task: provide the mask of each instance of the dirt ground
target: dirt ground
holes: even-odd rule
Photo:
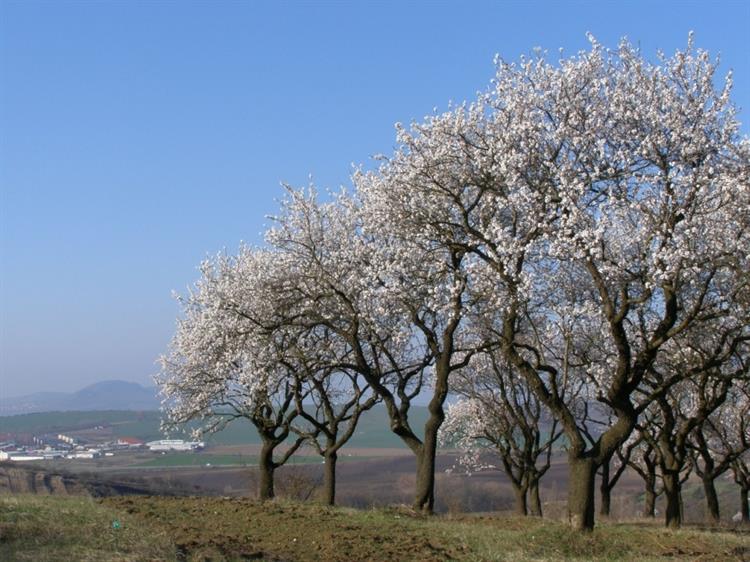
[[[459,516],[427,517],[418,515],[405,508],[357,510],[286,501],[261,502],[238,498],[188,498],[120,497],[101,500],[102,504],[128,524],[142,524],[166,534],[176,547],[178,560],[245,560],[354,562],[363,561],[529,560],[568,560],[591,561],[624,560],[641,562],[665,559],[711,562],[742,561],[750,554],[750,538],[744,531],[725,529],[708,532],[689,529],[668,533],[655,523],[601,525],[591,535],[581,535],[558,521],[533,518]]]
[[[220,557],[231,559],[358,561],[373,560],[392,561],[413,560],[416,552],[419,559],[424,561],[457,559],[465,547],[447,544],[426,530],[404,529],[398,513],[378,517],[377,525],[368,525],[366,521],[348,517],[348,512],[314,505],[272,502],[261,504],[251,500],[212,498],[120,498],[104,499],[104,505],[144,519],[150,524],[165,529],[185,559],[212,559]],[[211,525],[204,524],[210,519]]]

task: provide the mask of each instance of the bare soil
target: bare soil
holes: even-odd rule
[[[280,501],[262,503],[241,498],[178,498],[120,497],[101,500],[102,505],[126,519],[143,522],[147,527],[163,533],[175,544],[178,560],[227,560],[324,561],[337,562],[364,561],[531,560],[620,560],[639,561],[671,559],[710,562],[745,561],[750,554],[750,537],[740,530],[716,529],[712,532],[690,529],[674,532],[667,531],[654,524],[602,524],[594,533],[582,535],[558,522],[533,518],[496,516],[422,517],[403,507],[369,510],[331,508],[312,503]]]

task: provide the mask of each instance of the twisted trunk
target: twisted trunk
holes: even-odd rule
[[[336,484],[336,475],[337,451],[330,451],[324,457],[324,500],[326,504],[332,506],[335,504]]]
[[[532,516],[541,517],[543,516],[542,507],[539,491],[539,484],[537,479],[531,482],[529,489],[530,499],[530,512]]]
[[[714,483],[714,479],[709,476],[704,476],[702,479],[703,486],[707,504],[707,508],[706,517],[708,522],[714,524],[718,524],[720,520],[720,510],[718,498]]]
[[[595,511],[594,500],[596,467],[593,459],[586,457],[577,457],[569,456],[569,475],[570,473],[568,504],[568,519],[570,524],[574,529],[582,531],[592,531],[594,526],[594,515]]]
[[[274,473],[276,466],[273,460],[273,454],[275,446],[273,442],[264,439],[259,459],[259,470],[260,474],[258,492],[258,496],[261,501],[265,501],[274,498]]]
[[[421,451],[417,455],[416,491],[413,507],[415,511],[420,511],[427,514],[433,513],[434,507],[435,458],[435,445],[428,447],[426,438]]]
[[[521,516],[528,516],[527,501],[527,491],[525,487],[514,486],[514,511],[516,515]]]
[[[434,510],[435,478],[435,465],[437,445],[437,437],[438,431],[444,419],[443,398],[439,397],[434,397],[429,406],[430,416],[425,425],[425,434],[423,443],[417,455],[417,471],[416,494],[414,505],[415,510],[428,514],[432,514]]]
[[[452,332],[447,331],[443,338],[444,350],[440,355],[435,365],[435,379],[433,396],[428,406],[429,417],[424,426],[424,439],[417,452],[417,471],[416,494],[414,505],[415,510],[431,515],[434,511],[435,475],[435,465],[438,431],[445,418],[443,406],[448,394],[448,378],[451,371],[450,361],[452,354]]]
[[[750,506],[748,502],[748,488],[742,487],[740,490],[741,506],[740,504],[741,521],[745,523],[750,523]]]
[[[644,476],[645,486],[645,499],[643,516],[647,518],[655,518],[655,505],[658,494],[656,492],[656,467],[654,463],[647,461],[646,464],[646,470],[640,474]]]
[[[600,487],[601,501],[599,515],[606,517],[610,516],[611,507],[611,498],[610,473],[610,465],[609,459],[603,463],[601,467],[601,482]]]
[[[645,492],[644,504],[643,517],[652,519],[655,518],[655,504],[657,495],[653,487],[648,487],[647,485]]]
[[[667,503],[665,513],[665,523],[668,528],[677,529],[682,525],[681,486],[679,471],[668,469],[662,469],[663,472],[662,477],[664,485],[664,492]]]

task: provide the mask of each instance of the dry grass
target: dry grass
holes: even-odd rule
[[[559,522],[540,519],[490,516],[420,517],[403,508],[358,510],[284,501],[261,504],[253,500],[222,498],[119,497],[97,501],[79,498],[19,496],[0,498],[0,560],[108,560],[229,561],[250,559],[276,561],[426,561],[461,560],[484,561],[498,560],[517,561],[567,560],[588,561],[654,561],[658,560],[737,561],[750,560],[750,535],[737,529],[668,531],[655,524],[637,523],[601,523],[593,533],[581,535]],[[112,520],[121,521],[121,529],[112,529]]]
[[[123,516],[117,511],[102,505],[89,497],[20,495],[21,496],[0,496],[0,560],[9,561],[57,562],[61,560],[76,561],[123,561],[174,560],[174,547],[165,529],[148,528],[141,518]]]

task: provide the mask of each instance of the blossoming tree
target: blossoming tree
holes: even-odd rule
[[[508,477],[515,492],[515,510],[516,514],[542,516],[542,506],[539,494],[539,482],[550,467],[553,447],[561,435],[558,424],[529,389],[522,378],[492,352],[478,354],[469,368],[459,373],[452,382],[452,389],[462,397],[448,407],[446,419],[440,431],[440,439],[443,445],[457,448],[460,452],[459,465],[469,473],[495,466],[489,463],[488,454],[499,458],[502,469]]]
[[[466,254],[434,245],[428,239],[411,237],[396,224],[382,206],[383,198],[361,191],[363,203],[341,193],[332,203],[319,203],[316,193],[290,190],[276,225],[268,237],[282,259],[304,272],[288,292],[287,299],[301,310],[295,322],[300,325],[323,327],[336,336],[348,353],[337,366],[352,372],[358,372],[384,403],[393,430],[417,456],[417,485],[414,508],[430,513],[434,507],[435,465],[437,433],[444,416],[443,404],[448,396],[448,376],[467,365],[476,349],[475,342],[464,328],[465,311],[476,306],[467,283]],[[408,416],[412,400],[423,391],[433,393],[428,408],[430,414],[424,428],[413,428]]]
[[[202,277],[187,297],[180,299],[183,305],[183,317],[179,321],[169,352],[161,358],[162,372],[155,378],[162,391],[166,427],[178,427],[193,423],[201,433],[215,433],[236,419],[246,419],[254,425],[261,439],[259,497],[266,500],[274,496],[274,470],[286,462],[305,440],[302,436],[294,439],[278,458],[274,458],[274,451],[292,435],[292,423],[298,415],[295,398],[300,391],[300,377],[281,358],[289,347],[293,335],[276,333],[269,329],[275,322],[279,310],[272,292],[285,274],[277,268],[275,257],[269,252],[243,248],[237,257],[219,255],[213,260],[207,260],[201,267]]]
[[[164,363],[167,406],[176,420],[214,417],[237,405],[236,413],[253,411],[257,389],[269,396],[287,396],[287,389],[299,388],[299,367],[281,361],[293,343],[324,330],[324,372],[357,374],[384,403],[393,430],[417,456],[416,509],[432,511],[437,438],[452,378],[471,371],[472,362],[485,352],[498,354],[565,434],[569,465],[568,517],[574,528],[593,529],[595,476],[630,436],[640,415],[657,403],[666,421],[671,414],[669,398],[703,380],[722,385],[747,372],[750,217],[750,143],[739,139],[736,111],[730,99],[731,77],[717,90],[716,63],[690,41],[688,48],[651,64],[626,40],[611,52],[591,38],[591,50],[550,63],[543,52],[514,64],[499,60],[493,87],[473,101],[398,130],[398,147],[375,171],[355,173],[353,195],[339,194],[323,205],[314,193],[290,190],[276,225],[266,237],[273,252],[241,254],[237,262],[257,260],[253,267],[225,267],[205,279]],[[408,413],[414,398],[429,391],[429,419],[423,428],[412,427]],[[599,408],[613,423],[592,435],[587,414]],[[584,382],[584,402],[568,400],[569,377]],[[302,408],[277,418],[282,436]],[[679,474],[666,467],[666,489]],[[667,521],[679,524],[673,500]],[[679,354],[687,343],[691,356]]]
[[[707,520],[717,524],[720,520],[720,507],[714,481],[733,466],[741,467],[743,456],[750,448],[750,390],[747,381],[739,381],[729,389],[727,399],[700,425],[695,429],[691,437],[692,460],[696,474],[701,478],[707,503]],[[740,500],[744,502],[743,518],[747,513],[747,486],[744,487],[745,497]]]
[[[594,527],[594,476],[597,469],[630,434],[641,411],[687,374],[669,378],[656,387],[644,387],[644,380],[665,344],[707,317],[732,319],[731,302],[747,268],[749,188],[748,144],[738,140],[738,123],[729,97],[731,79],[718,91],[714,85],[716,65],[705,52],[692,48],[692,38],[688,49],[651,65],[633,46],[623,41],[616,51],[608,51],[592,39],[592,50],[551,64],[541,55],[513,64],[500,62],[492,89],[477,101],[399,130],[399,149],[363,183],[377,186],[378,197],[386,199],[389,216],[435,244],[478,258],[469,275],[469,285],[492,287],[493,308],[501,311],[502,332],[498,343],[505,356],[561,424],[569,444],[569,520],[579,530]],[[593,389],[593,397],[613,411],[613,425],[588,444],[578,419],[555,387],[561,376],[561,365],[545,356],[544,326],[558,315],[563,304],[601,335],[597,353],[584,369]]]

